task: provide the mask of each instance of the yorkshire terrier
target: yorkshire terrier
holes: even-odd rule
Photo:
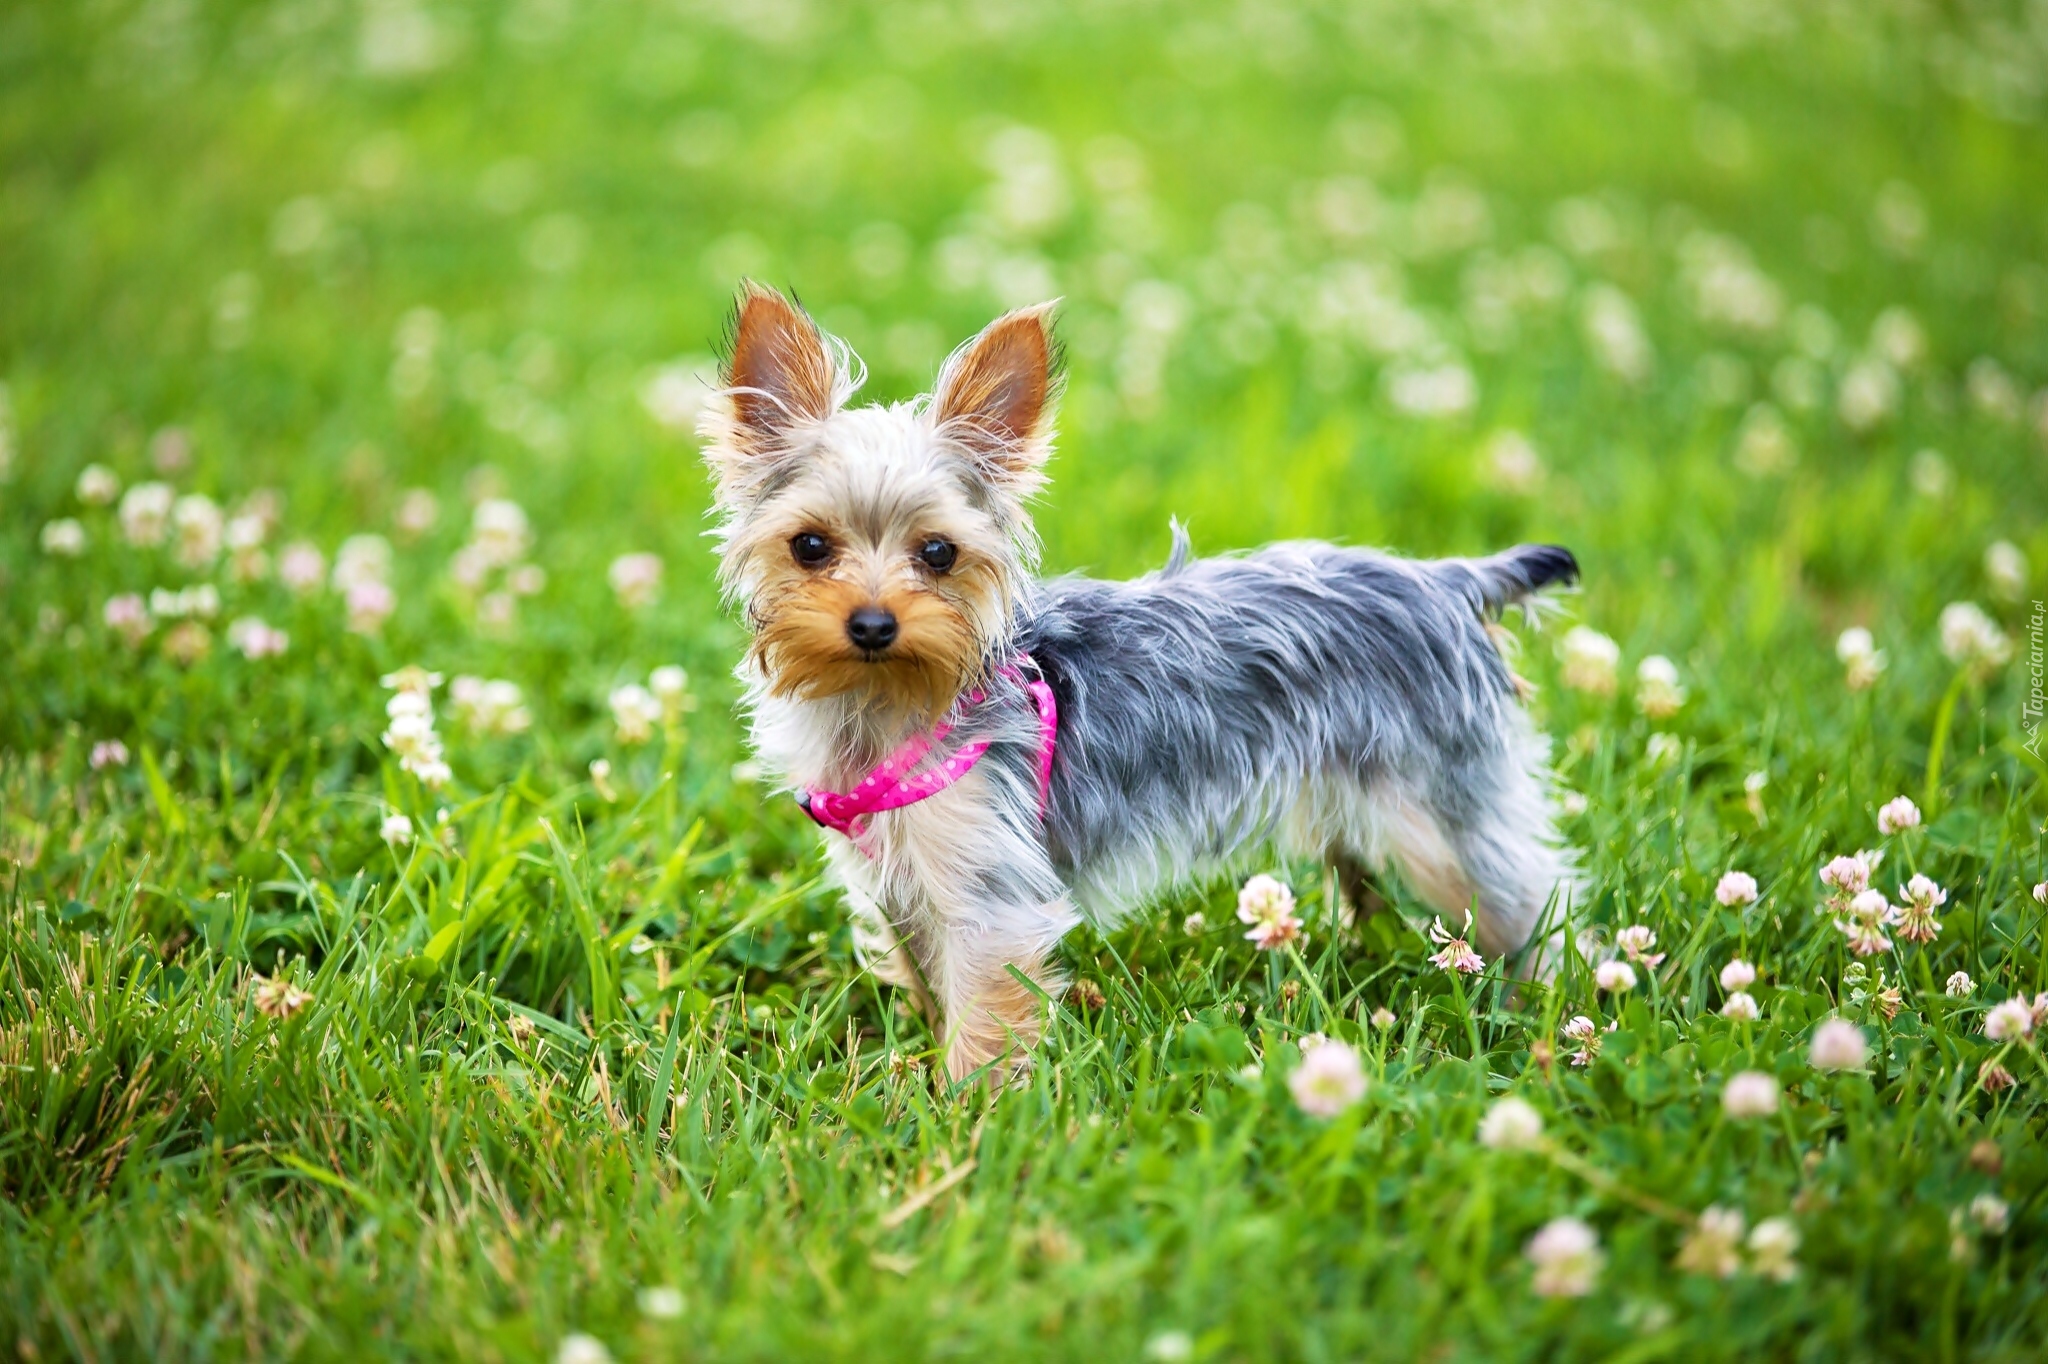
[[[1568,550],[1528,545],[1486,558],[1419,561],[1324,543],[1283,543],[1240,557],[1193,559],[1179,526],[1165,567],[1131,582],[1034,577],[1038,545],[1027,507],[1043,483],[1061,377],[1048,304],[1005,314],[945,361],[931,394],[902,404],[847,407],[865,375],[852,351],[781,294],[748,282],[738,297],[721,389],[700,427],[714,480],[721,584],[753,632],[741,671],[758,757],[824,830],[830,866],[847,893],[859,953],[881,978],[909,990],[940,1036],[951,1078],[1027,1052],[1042,1030],[1041,996],[1058,996],[1055,945],[1084,917],[1107,927],[1155,892],[1216,871],[1265,844],[1330,862],[1355,897],[1390,860],[1417,896],[1446,915],[1476,915],[1476,946],[1489,957],[1516,959],[1542,918],[1580,893],[1574,858],[1553,827],[1546,742],[1529,722],[1491,623],[1500,611],[1578,573]]]

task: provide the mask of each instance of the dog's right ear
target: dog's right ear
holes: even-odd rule
[[[707,453],[723,482],[735,477],[741,465],[787,451],[794,432],[828,418],[851,392],[844,365],[807,313],[794,301],[765,286],[745,280],[736,302],[727,357],[721,371],[722,391],[706,409],[699,425]]]

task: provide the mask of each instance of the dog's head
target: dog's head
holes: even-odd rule
[[[814,698],[856,692],[919,714],[934,715],[982,674],[1012,625],[1015,603],[1035,559],[1036,543],[1026,504],[1042,484],[1060,375],[1048,304],[1005,314],[948,358],[930,395],[892,406],[845,407],[864,375],[847,345],[822,333],[801,306],[770,289],[747,283],[737,301],[721,390],[699,427],[716,485],[722,587],[742,605],[754,635],[751,656],[773,694]]]

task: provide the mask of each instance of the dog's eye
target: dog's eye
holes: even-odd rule
[[[926,542],[920,550],[918,556],[921,562],[934,572],[943,573],[949,571],[956,561],[957,553],[955,546],[949,542],[942,539],[934,538]]]
[[[821,535],[806,531],[791,538],[790,547],[794,560],[806,567],[816,567],[825,563],[831,556],[831,544]]]

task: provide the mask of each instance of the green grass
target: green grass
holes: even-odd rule
[[[2048,987],[2037,904],[2046,768],[2027,747],[2031,588],[2001,598],[1983,556],[2001,538],[2048,565],[2048,230],[2047,48],[2037,7],[976,4],[24,3],[0,10],[0,358],[11,457],[0,520],[0,1326],[23,1358],[549,1358],[577,1331],[623,1358],[2036,1359],[2048,1334],[2048,1073],[2039,1050],[1983,1036],[1991,1004]],[[1318,867],[1287,866],[1311,929],[1297,960],[1253,952],[1217,883],[1063,949],[1102,1002],[1063,999],[1026,1087],[946,1093],[925,1026],[858,969],[811,830],[786,800],[742,779],[731,670],[742,636],[714,599],[695,449],[640,400],[655,367],[711,351],[739,272],[793,286],[869,359],[873,397],[918,392],[945,348],[1030,292],[1062,293],[1073,380],[1042,525],[1049,569],[1133,573],[1163,558],[1170,513],[1210,552],[1301,534],[1457,554],[1543,537],[1577,549],[1587,578],[1569,613],[1622,643],[1617,699],[1561,686],[1554,624],[1523,642],[1597,894],[1577,928],[1651,924],[1670,958],[1618,1003],[1575,960],[1548,990],[1437,971],[1412,901],[1348,933],[1330,919]],[[164,427],[190,433],[179,492],[283,498],[272,544],[392,535],[397,611],[378,636],[347,633],[341,602],[136,547],[72,489],[89,461],[143,482]],[[1902,995],[1890,1021],[1818,904],[1825,857],[1879,844],[1876,807],[1904,791],[1929,807],[1922,831],[1885,840],[1884,889],[1921,870],[1950,890],[1939,939],[1872,958]],[[407,663],[517,682],[533,725],[489,738],[440,715],[455,781],[427,792],[383,746],[383,674]],[[527,508],[546,585],[495,626],[449,575],[475,497],[495,486]],[[1798,1279],[1705,1277],[1674,1265],[1691,1217],[1713,1204],[1798,1224]],[[205,657],[185,665],[102,624],[109,597],[205,581],[225,598]],[[1328,1123],[1297,1111],[1285,1081],[1310,1031],[1356,1043],[1372,1081],[1364,1101]],[[1734,240],[1779,291],[1775,321],[1744,331],[1696,306],[1705,231]],[[1536,1297],[1522,1247],[1558,1215],[1588,1220],[1608,1257],[1591,1297]],[[1894,306],[1925,333],[1883,421],[1852,427],[1837,398]],[[1468,365],[1477,402],[1432,420],[1393,403],[1395,296],[1428,327],[1406,363]],[[697,706],[644,746],[614,736],[607,694],[669,662],[688,666]],[[1954,600],[1980,601],[2014,640],[2015,661],[1957,685],[1935,622]],[[1635,383],[1600,362],[1584,320],[1602,282],[1632,298],[1654,358]],[[1480,1147],[1478,1118],[1504,1092],[1544,1112],[1549,1154]],[[1640,716],[1628,680],[1647,654],[1675,658],[1689,699],[1673,719]],[[1839,1012],[1873,1043],[1865,1070],[1815,1071],[1811,1030]],[[1785,1083],[1777,1118],[1724,1119],[1721,1085],[1747,1067]],[[626,611],[604,575],[629,550],[663,557],[660,604]],[[1717,971],[1735,954],[1762,963],[1760,1022],[1722,1019]],[[1875,689],[1848,691],[1833,640],[1866,624],[1889,662]],[[1570,1067],[1558,1024],[1576,1012],[1619,1024],[1590,1068]],[[289,632],[283,657],[247,661],[222,636],[251,613]],[[1500,430],[1526,432],[1544,472],[1518,487],[1487,453]],[[439,522],[408,540],[393,519],[408,487],[439,497]],[[1763,883],[1758,906],[1724,910],[1710,891],[1731,866]],[[259,974],[311,994],[289,1019],[256,1009]],[[90,544],[76,559],[39,548],[48,521],[79,518]],[[1795,457],[1758,458],[1756,403],[1771,403]],[[393,811],[437,835],[394,851],[378,831]],[[1964,1211],[1982,1193],[2010,1204],[2002,1235]],[[680,1289],[680,1319],[642,1313],[647,1286]],[[1987,1093],[1979,1067],[1997,1058],[2018,1084]]]

